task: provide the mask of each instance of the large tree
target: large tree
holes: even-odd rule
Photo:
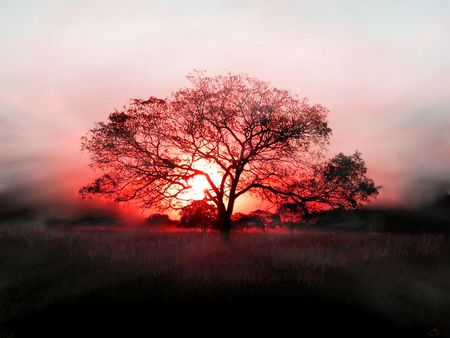
[[[327,109],[317,104],[312,105],[287,91],[275,88],[269,84],[241,74],[209,77],[202,73],[195,73],[187,77],[192,85],[172,94],[170,98],[162,99],[151,97],[147,100],[135,99],[121,110],[117,110],[109,115],[108,121],[97,123],[82,140],[82,149],[90,153],[91,167],[99,168],[105,174],[89,185],[80,189],[82,196],[103,195],[118,201],[132,201],[142,208],[160,207],[177,208],[185,205],[186,193],[191,189],[190,182],[196,177],[203,176],[207,183],[203,196],[217,207],[218,227],[225,233],[230,230],[233,211],[237,199],[245,193],[258,194],[280,204],[294,204],[301,210],[307,210],[314,205],[356,207],[378,193],[373,181],[365,176],[365,166],[359,155],[347,156],[341,154],[329,161],[323,161],[323,154],[331,133],[327,123]]]

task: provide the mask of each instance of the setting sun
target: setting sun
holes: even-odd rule
[[[192,187],[189,191],[185,193],[186,198],[190,200],[200,200],[204,198],[205,196],[205,191],[210,189],[210,186],[205,176],[199,176],[201,175],[192,178],[192,179],[188,180],[188,184]]]
[[[200,200],[205,198],[205,191],[212,189],[205,176],[201,175],[197,175],[187,181],[188,185],[192,187],[183,194],[183,198],[187,200]],[[216,165],[205,160],[200,160],[195,163],[194,168],[202,171],[208,174],[215,185],[219,185],[221,181],[221,175]]]

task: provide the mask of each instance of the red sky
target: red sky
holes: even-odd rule
[[[213,75],[226,72],[244,72],[328,107],[330,125],[333,131],[329,153],[361,151],[373,178],[383,187],[378,203],[408,204],[419,201],[437,190],[448,190],[450,177],[450,45],[450,4],[442,1],[371,1],[313,1],[240,1],[149,2],[135,1],[120,2],[110,1],[9,1],[0,3],[0,41],[3,51],[0,61],[0,192],[31,185],[33,193],[27,198],[76,199],[78,188],[96,175],[87,166],[87,155],[80,153],[80,138],[95,122],[104,119],[115,107],[119,108],[131,98],[145,98],[151,95],[163,97],[188,84],[184,76],[194,69],[203,69]]]

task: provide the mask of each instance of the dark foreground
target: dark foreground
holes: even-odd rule
[[[445,337],[450,335],[450,240],[445,235],[397,235],[305,232],[289,234],[233,234],[231,245],[224,245],[216,234],[186,233],[159,233],[139,231],[77,231],[9,226],[0,229],[0,337],[60,336],[126,336],[165,336],[171,333],[203,335],[227,334],[231,335],[272,333],[282,336],[310,337],[341,334],[357,337]]]

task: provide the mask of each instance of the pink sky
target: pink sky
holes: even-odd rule
[[[212,75],[227,72],[243,72],[329,107],[330,126],[334,130],[329,153],[361,151],[373,178],[383,186],[378,202],[403,204],[420,200],[436,187],[447,190],[450,179],[450,54],[450,3],[446,1],[197,1],[11,1],[0,4],[0,186],[0,192],[22,185],[45,186],[34,198],[65,195],[75,199],[80,185],[87,183],[95,174],[87,168],[87,155],[80,153],[80,138],[97,121],[105,119],[109,112],[124,105],[131,98],[145,98],[151,95],[164,97],[188,83],[184,77],[195,68],[205,70]]]

